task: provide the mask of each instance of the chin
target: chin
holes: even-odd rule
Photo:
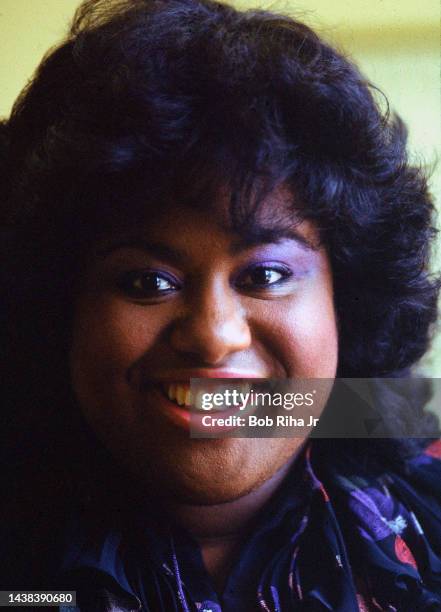
[[[244,483],[218,482],[214,482],[209,480],[197,483],[186,481],[180,482],[175,479],[175,486],[170,492],[170,496],[175,502],[193,505],[205,505],[209,506],[222,504],[235,501],[246,495],[259,487],[263,482]]]
[[[180,461],[172,462],[161,462],[161,467],[156,474],[149,474],[150,486],[160,496],[172,498],[177,502],[201,505],[221,504],[238,499],[260,485],[266,478],[259,473],[252,472],[245,473],[228,452],[219,449],[218,453],[209,452],[203,454],[203,458],[192,456]],[[160,482],[157,481],[160,474]]]
[[[158,498],[169,498],[177,502],[201,505],[212,505],[230,502],[240,498],[258,488],[278,471],[293,455],[294,450],[283,447],[280,443],[282,439],[270,440],[241,439],[237,438],[218,440],[193,440],[191,445],[173,449],[173,453],[158,453],[155,457],[151,455],[142,462],[136,461],[137,465],[155,465],[155,470],[144,470],[142,475],[138,469],[138,474]]]

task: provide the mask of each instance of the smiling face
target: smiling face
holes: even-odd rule
[[[99,244],[89,256],[76,304],[70,362],[72,382],[77,400],[90,426],[113,454],[144,482],[160,494],[195,503],[218,503],[239,497],[259,486],[289,460],[303,441],[295,438],[255,439],[193,439],[189,437],[187,412],[166,396],[169,383],[186,383],[191,377],[333,378],[337,368],[337,336],[330,265],[325,250],[318,245],[318,233],[310,222],[271,224],[270,219],[287,215],[274,215],[275,210],[287,212],[287,194],[278,190],[261,206],[268,219],[262,219],[260,231],[244,237],[227,227],[224,201],[210,212],[177,206],[154,216],[145,226],[111,237]]]

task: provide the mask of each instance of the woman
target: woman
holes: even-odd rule
[[[194,439],[188,433],[189,411],[175,400],[192,378],[311,379],[403,377],[428,348],[430,327],[435,322],[438,282],[427,272],[433,207],[422,171],[407,164],[403,123],[381,112],[370,88],[356,68],[305,26],[286,17],[258,11],[243,13],[208,0],[84,2],[66,41],[47,56],[3,127],[5,148],[3,181],[9,262],[5,275],[7,343],[4,442],[6,498],[2,540],[2,588],[76,590],[79,610],[400,610],[441,610],[439,445],[431,440],[437,427],[424,411],[427,389],[415,389],[410,411],[397,390],[380,409],[394,428],[410,421],[413,440],[322,440],[234,438]]]

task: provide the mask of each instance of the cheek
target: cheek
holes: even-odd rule
[[[338,342],[337,328],[332,289],[330,278],[326,276],[324,280],[316,281],[312,279],[302,290],[268,314],[267,337],[268,345],[271,345],[279,361],[283,364],[286,376],[292,378],[334,378],[337,370]]]
[[[322,295],[320,300],[309,301],[296,311],[292,323],[291,332],[287,337],[287,341],[292,345],[293,365],[296,376],[307,378],[335,378],[337,366],[338,345],[337,328],[334,307],[332,299],[324,300]]]
[[[91,297],[84,297],[79,300],[76,306],[73,333],[73,341],[70,353],[70,366],[73,389],[85,410],[93,410],[93,407],[115,393],[127,392],[127,382],[131,370],[141,357],[156,343],[164,324],[163,319],[157,312],[150,312],[148,320],[142,308],[136,305],[110,299],[95,299]]]

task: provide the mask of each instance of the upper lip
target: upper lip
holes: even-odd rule
[[[192,379],[202,378],[213,379],[264,379],[269,377],[262,372],[251,371],[238,369],[216,369],[198,368],[200,369],[168,371],[149,378],[150,380],[156,382],[188,382]]]

